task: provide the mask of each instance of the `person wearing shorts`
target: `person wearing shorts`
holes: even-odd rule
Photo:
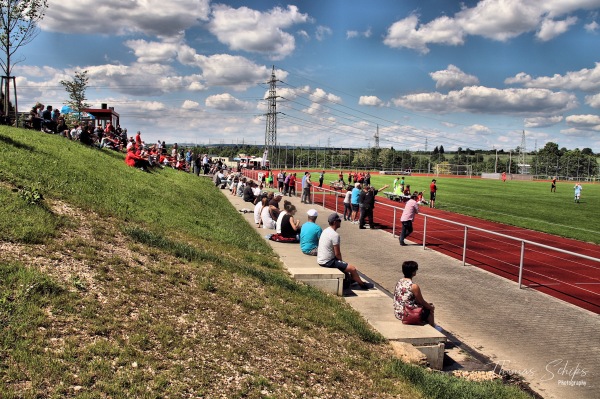
[[[343,272],[351,275],[353,281],[357,283],[361,289],[367,290],[373,288],[375,284],[368,282],[364,282],[359,275],[357,269],[343,260],[341,252],[340,241],[340,237],[336,230],[341,226],[342,221],[339,214],[333,213],[328,216],[329,227],[324,230],[319,239],[319,244],[317,250],[317,262],[320,266],[330,268],[336,268]]]
[[[435,208],[436,193],[437,193],[436,179],[433,179],[430,185],[430,208]]]

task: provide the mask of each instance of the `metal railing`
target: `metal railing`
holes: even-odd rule
[[[589,256],[539,243],[533,241],[515,237],[489,230],[466,224],[453,221],[435,216],[423,214],[418,214],[424,218],[423,224],[422,245],[424,250],[427,246],[427,225],[429,220],[437,220],[449,224],[461,227],[464,231],[463,235],[462,254],[462,263],[466,266],[468,242],[468,235],[469,231],[477,231],[511,241],[519,243],[520,247],[519,270],[518,280],[519,288],[522,288],[523,271],[525,264],[525,253],[526,245],[533,246],[579,258],[588,260],[600,263],[600,258]],[[338,199],[343,190],[333,190],[323,187],[319,187],[313,184],[311,191],[311,202],[316,203],[320,196],[322,206],[327,209],[327,195],[335,194],[335,205],[332,209],[339,214]],[[391,208],[393,215],[392,225],[391,228],[393,237],[396,237],[397,218],[398,212],[404,208],[379,202],[377,207],[386,207]],[[301,181],[296,181],[297,188],[296,192],[302,192]],[[253,176],[252,171],[248,171],[247,175]]]

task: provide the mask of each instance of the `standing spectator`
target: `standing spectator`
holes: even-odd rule
[[[557,179],[555,176],[552,180],[551,185],[551,192],[556,192],[556,183]]]
[[[580,199],[582,188],[581,184],[578,181],[574,187],[574,199],[576,203],[580,203]]]
[[[405,315],[404,313],[405,307],[412,309],[421,308],[421,324],[428,323],[437,330],[441,332],[442,328],[435,324],[434,315],[435,306],[431,303],[426,302],[423,297],[420,288],[418,284],[413,283],[412,279],[417,275],[418,265],[416,261],[405,261],[402,265],[403,278],[397,282],[394,292],[394,302],[393,306],[395,315],[399,320],[403,320]]]
[[[365,220],[368,216],[369,220],[369,225],[372,230],[374,227],[373,212],[375,204],[375,197],[377,196],[378,192],[390,186],[389,185],[385,185],[381,188],[377,190],[374,189],[369,185],[365,183],[363,191],[359,195],[359,206],[360,210],[359,229],[365,229]]]
[[[317,252],[317,262],[321,267],[336,268],[345,273],[349,273],[354,281],[363,289],[367,290],[373,288],[374,284],[368,282],[364,282],[360,277],[357,270],[354,266],[343,261],[341,250],[341,241],[337,230],[341,225],[341,219],[337,213],[331,213],[328,218],[329,227],[324,230],[320,237]]]
[[[351,219],[352,211],[351,200],[353,187],[350,185],[347,186],[347,191],[345,195],[343,203],[344,203],[344,212],[343,216],[345,221],[350,221]]]
[[[370,172],[367,172],[364,179],[364,184],[368,186],[370,186],[371,182],[370,183],[371,177]]]
[[[307,204],[311,203],[310,194],[310,189],[312,185],[311,181],[310,180],[310,172],[306,171],[304,176],[302,180],[302,191],[301,202]]]
[[[348,184],[351,185],[352,185],[353,177],[353,172],[351,171],[349,172],[348,173]]]
[[[324,179],[324,171],[322,171],[319,175],[319,183],[318,187],[322,187]]]
[[[354,187],[351,193],[351,205],[352,211],[351,222],[352,224],[356,224],[358,223],[359,209],[359,196],[361,192],[362,185],[360,183],[356,182]]]
[[[281,194],[283,192],[284,186],[284,182],[285,178],[284,174],[282,170],[281,169],[277,176],[278,190]]]
[[[296,173],[290,173],[289,186],[289,196],[291,197],[293,192],[294,197],[295,195],[296,197]]]
[[[401,217],[402,229],[401,234],[399,238],[399,242],[402,247],[407,245],[404,240],[407,237],[413,232],[413,222],[415,217],[419,212],[419,207],[416,201],[416,197],[413,193],[410,200],[406,203]]]
[[[502,177],[501,175],[503,183],[505,183],[507,178],[506,172],[502,172]]]
[[[290,181],[291,173],[288,173],[284,179],[284,189],[283,193],[284,195],[288,195],[290,187]]]
[[[344,179],[344,175],[342,170],[340,170],[338,177],[338,181],[343,185],[341,186],[345,185]]]
[[[316,224],[316,220],[318,216],[318,212],[314,209],[310,209],[307,213],[308,217],[307,223],[303,224],[300,231],[300,248],[303,253],[307,255],[316,256],[318,248],[319,240],[322,234],[322,230],[320,226]]]
[[[137,148],[141,148],[142,144],[141,136],[141,132],[139,131],[138,130],[135,137],[135,141]],[[163,141],[163,145],[164,147],[164,143]]]
[[[433,179],[430,185],[430,208],[435,208],[435,203],[437,190],[436,179]]]

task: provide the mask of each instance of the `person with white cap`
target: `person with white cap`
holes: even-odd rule
[[[300,246],[301,250],[304,254],[309,255],[316,256],[320,238],[322,233],[322,229],[316,222],[318,215],[317,210],[313,209],[309,209],[307,213],[308,217],[308,222],[302,225],[300,233]]]
[[[324,230],[320,238],[317,253],[317,262],[321,267],[336,268],[345,273],[350,274],[353,280],[359,285],[361,289],[367,290],[373,288],[375,284],[368,282],[364,282],[359,275],[356,267],[343,261],[340,244],[340,236],[336,231],[341,225],[342,221],[339,214],[333,213],[328,216],[329,227]]]

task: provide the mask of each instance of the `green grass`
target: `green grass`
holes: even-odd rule
[[[0,398],[204,397],[261,398],[369,396],[375,398],[483,398],[528,397],[517,388],[497,383],[476,384],[395,361],[382,337],[342,300],[291,280],[268,245],[208,180],[168,169],[147,174],[125,165],[121,154],[88,148],[54,135],[0,127],[0,236],[4,249],[0,267]]]
[[[438,192],[436,203],[437,208],[453,212],[570,238],[600,244],[600,220],[597,216],[600,212],[600,184],[582,183],[583,189],[580,204],[574,204],[574,182],[557,182],[557,193],[550,193],[550,182],[538,181],[508,181],[504,183],[498,180],[439,177],[437,181]],[[429,185],[433,177],[405,176],[405,183],[411,185],[411,191],[423,191],[425,199],[429,199]],[[391,192],[394,176],[383,176],[372,174],[371,182],[377,189],[389,183]],[[325,183],[337,179],[337,175],[329,174],[325,175]]]

